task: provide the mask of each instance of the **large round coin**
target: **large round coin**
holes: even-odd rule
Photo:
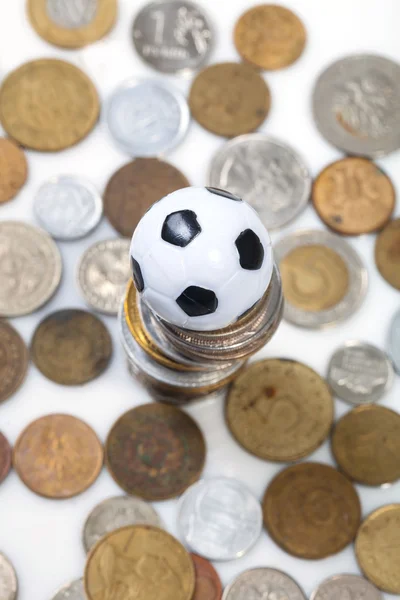
[[[400,311],[395,314],[392,320],[390,327],[388,349],[394,365],[394,367],[397,373],[400,374]]]
[[[10,445],[8,441],[4,435],[0,431],[0,483],[2,483],[7,476],[11,468],[11,464],[12,450]]]
[[[400,217],[390,222],[377,237],[375,248],[375,261],[378,269],[383,278],[394,288],[400,291]]]
[[[23,151],[14,141],[0,137],[0,205],[14,198],[26,181],[28,173],[27,161]]]
[[[337,574],[321,582],[311,595],[310,600],[337,600],[340,598],[362,598],[365,600],[382,600],[382,596],[378,590],[371,583],[361,576],[352,574]]]
[[[2,600],[16,600],[18,591],[18,583],[16,574],[14,569],[8,558],[4,554],[0,553],[0,586],[1,596]]]
[[[81,577],[81,579],[75,580],[65,585],[58,590],[53,597],[52,600],[86,600],[84,589],[83,580]]]
[[[247,570],[238,575],[232,583],[225,588],[222,600],[245,600],[264,598],[267,589],[267,597],[291,600],[306,600],[306,596],[297,583],[288,575],[282,571],[267,567],[260,567]]]
[[[4,401],[14,394],[24,381],[28,366],[29,358],[29,354],[24,342],[16,330],[4,320],[0,320],[0,403]]]

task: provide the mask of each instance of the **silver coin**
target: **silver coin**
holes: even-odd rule
[[[2,221],[0,225],[0,316],[7,317],[15,317],[31,313],[38,309],[50,299],[58,288],[61,279],[62,265],[60,253],[55,243],[47,233],[40,229],[22,222],[14,221]]]
[[[395,315],[391,323],[389,337],[389,352],[394,365],[394,367],[397,373],[400,374],[400,311],[395,314]]]
[[[375,55],[352,55],[339,60],[328,67],[317,79],[313,96],[313,110],[315,122],[320,132],[329,142],[348,153],[373,157],[382,156],[400,148],[400,65],[386,58]]]
[[[129,255],[130,240],[124,239],[112,239],[95,243],[85,251],[78,264],[77,277],[79,287],[87,303],[96,310],[108,314],[117,314],[131,274]]]
[[[35,197],[33,206],[35,215],[40,225],[56,239],[68,241],[78,239],[90,233],[99,223],[102,217],[103,207],[102,199],[94,186],[80,177],[69,175],[64,175],[51,178],[39,188]]]
[[[83,578],[76,580],[69,583],[60,588],[53,597],[52,600],[86,600],[86,596],[84,591],[84,587]]]
[[[256,542],[260,535],[262,527],[262,510],[259,502],[247,488],[240,482],[234,479],[220,477],[200,481],[191,486],[184,494],[181,499],[178,512],[178,527],[183,538],[192,551],[210,560],[231,560],[244,555]]]
[[[171,84],[163,80],[151,79],[133,79],[124,83],[116,89],[108,101],[105,108],[105,120],[111,136],[118,147],[131,156],[136,157],[157,156],[170,150],[180,143],[186,134],[190,120],[189,108],[183,95]]]
[[[328,382],[336,396],[353,405],[367,404],[377,402],[393,384],[394,375],[392,365],[385,352],[370,344],[360,341],[347,341],[343,346],[336,350],[331,359],[328,368]]]
[[[249,569],[243,572],[229,585],[225,589],[221,600],[306,600],[306,597],[297,583],[287,574],[279,570],[266,567]]]
[[[297,248],[310,245],[319,245],[329,247],[342,258],[348,270],[349,281],[347,292],[341,300],[334,306],[328,309],[319,311],[310,311],[304,310],[291,304],[285,298],[284,309],[284,318],[288,321],[302,327],[317,328],[335,324],[349,318],[361,305],[365,297],[368,287],[368,272],[356,251],[345,241],[340,237],[324,230],[308,230],[295,232],[280,240],[274,247],[274,255],[279,265],[287,254]],[[310,269],[318,274],[319,264],[315,266],[310,264]],[[323,281],[323,271],[320,277]]]
[[[204,64],[208,57],[211,49],[213,35],[209,20],[201,7],[190,2],[175,0],[162,0],[147,4],[137,15],[133,24],[132,35],[135,48],[143,60],[159,71],[167,73],[174,73],[185,70],[194,70]]]
[[[48,17],[58,26],[65,29],[75,29],[87,26],[95,19],[98,8],[98,0],[47,0],[46,7]]]
[[[364,578],[360,576],[351,574],[338,574],[323,581],[312,593],[310,600],[341,600],[339,599],[354,600],[382,600],[382,595],[374,585]]]
[[[12,565],[8,559],[4,554],[0,553],[0,600],[15,600],[17,596],[18,585],[17,578],[15,571]]]
[[[285,143],[260,133],[254,133],[237,137],[225,143],[212,159],[209,175],[209,186],[226,189],[247,201],[258,213],[267,229],[273,229],[282,227],[295,218],[306,206],[310,197],[312,180],[308,169],[300,155]]]
[[[89,515],[84,526],[83,535],[83,542],[86,552],[89,552],[92,547],[106,534],[128,525],[143,524],[151,525],[162,528],[163,524],[157,513],[151,505],[143,500],[132,496],[117,496],[105,500],[96,506]]]

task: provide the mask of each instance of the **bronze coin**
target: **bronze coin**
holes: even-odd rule
[[[0,431],[0,483],[2,483],[8,474],[10,470],[11,466],[12,450],[10,445],[8,441],[4,435]]]
[[[106,464],[110,473],[119,486],[128,493],[136,495],[144,499],[154,501],[177,497],[199,478],[204,465],[206,449],[203,435],[193,419],[176,407],[158,404],[145,404],[137,407],[122,415],[114,425],[109,433],[106,445]]]
[[[293,12],[282,6],[269,4],[252,7],[239,18],[234,31],[234,41],[237,49],[242,58],[257,67],[268,70],[276,70],[287,66],[295,62],[303,52],[306,41],[306,31],[302,22]]]
[[[17,331],[9,324],[5,320],[0,320],[0,403],[4,401],[14,394],[23,382],[27,371],[29,359],[29,354],[25,344]]]
[[[347,546],[355,537],[360,523],[361,513],[360,501],[356,490],[346,477],[330,466],[318,463],[301,463],[289,467],[280,472],[272,481],[266,491],[263,501],[264,525],[274,541],[288,553],[298,557],[310,559],[321,559],[337,553]]]
[[[195,588],[192,600],[221,600],[222,594],[222,585],[219,576],[211,563],[207,560],[195,554],[191,553],[190,555],[193,561],[195,572]]]
[[[130,237],[144,213],[149,209],[152,204],[172,192],[190,185],[185,176],[177,169],[168,163],[154,158],[138,158],[124,166],[114,173],[108,183],[104,195],[104,208],[105,214],[115,229],[123,236]]]
[[[40,418],[29,424],[19,437],[15,445],[13,455],[13,465],[22,481],[29,489],[37,494],[48,498],[61,499],[69,498],[81,493],[91,486],[97,478],[103,465],[103,448],[94,431],[86,423],[75,417],[63,414],[51,414]]]
[[[334,456],[340,468],[347,476],[356,481],[367,485],[376,486],[396,482],[400,477],[400,415],[396,412],[382,406],[371,404],[355,408],[343,416],[335,426],[332,437],[332,448]]]
[[[4,203],[14,198],[26,181],[28,170],[26,158],[22,149],[14,141],[4,138],[0,138],[0,204]]]
[[[258,457],[266,460],[287,462],[297,460],[310,454],[321,445],[328,435],[333,421],[333,400],[329,388],[323,379],[313,370],[304,364],[289,359],[266,359],[252,364],[243,371],[231,386],[227,398],[225,413],[229,429],[237,441],[247,450]]]
[[[270,109],[270,94],[269,89],[263,78],[251,65],[236,63],[220,63],[205,68],[197,75],[192,84],[189,97],[189,105],[193,117],[199,124],[212,133],[230,138],[256,130],[264,121]]]
[[[7,133],[19,143],[28,148],[41,151],[58,151],[76,144],[90,132],[98,119],[100,106],[96,89],[90,79],[77,67],[65,61],[53,59],[39,59],[24,64],[12,72],[3,80],[0,92],[0,121]]]
[[[65,385],[79,385],[91,381],[103,373],[109,364],[112,352],[112,341],[107,329],[100,319],[94,315],[86,311],[74,309],[65,309],[50,314],[40,323],[34,334],[31,346],[32,360],[45,377],[57,383]]]
[[[359,235],[379,230],[389,221],[395,206],[395,191],[392,183],[388,176],[376,165],[368,159],[357,157],[346,157],[327,166],[318,176],[313,185],[312,198],[315,209],[324,223],[333,230],[341,234],[350,235]]]
[[[400,290],[400,217],[389,223],[377,237],[375,248],[375,261],[378,269],[383,278],[394,288]]]

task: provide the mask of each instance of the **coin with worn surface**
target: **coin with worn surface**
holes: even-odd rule
[[[243,572],[235,578],[233,582],[225,588],[222,600],[252,600],[264,598],[269,599],[276,598],[288,600],[306,600],[306,596],[297,583],[287,574],[279,570],[267,567],[260,567],[247,570]]]
[[[388,347],[390,355],[397,373],[400,374],[400,311],[395,314],[392,320],[390,327]]]
[[[0,320],[0,403],[9,398],[21,385],[25,378],[28,366],[29,358],[29,354],[25,344],[17,331],[9,324],[5,320]]]
[[[189,97],[189,105],[193,118],[203,127],[213,133],[230,138],[254,131],[263,123],[270,109],[270,93],[267,85],[262,77],[252,66],[239,63],[218,63],[204,69],[197,75],[192,84]]]
[[[40,59],[23,64],[4,79],[0,91],[0,121],[7,133],[18,142],[28,148],[41,151],[58,151],[76,144],[90,132],[98,119],[99,111],[99,100],[96,89],[90,79],[77,67],[67,62],[55,59]]]
[[[2,553],[0,553],[0,596],[1,600],[16,600],[18,589],[18,583],[16,574],[14,569],[8,558]]]
[[[82,578],[71,582],[65,585],[56,592],[52,599],[53,600],[86,600],[84,589],[83,580]]]
[[[15,317],[31,313],[47,303],[59,286],[62,272],[62,265],[60,253],[56,245],[48,234],[40,229],[19,221],[1,221],[0,226],[0,316]]]
[[[205,559],[204,558],[192,553],[191,557],[193,561],[195,570],[195,588],[192,600],[221,600],[222,592],[222,585],[218,574],[210,562]]]
[[[400,290],[400,217],[390,222],[377,237],[375,248],[375,261],[378,269],[383,278],[394,288]]]
[[[112,352],[112,343],[110,335],[104,324],[94,315],[86,311],[75,309],[65,309],[52,313],[44,318],[35,330],[31,345],[32,360],[45,377],[57,383],[64,385],[79,385],[91,381],[103,373],[109,364]]]
[[[181,498],[178,513],[178,524],[179,530],[186,544],[194,552],[211,560],[231,560],[244,555],[256,542],[260,535],[262,527],[262,512],[259,502],[245,485],[234,479],[219,477],[200,481],[191,486]]]
[[[28,173],[27,161],[23,151],[14,141],[0,137],[0,205],[14,198],[26,181]]]
[[[13,456],[13,465],[24,484],[32,491],[44,497],[59,499],[69,498],[81,493],[91,486],[97,478],[103,465],[103,448],[97,436],[90,426],[76,417],[64,414],[49,414],[30,423],[20,435],[14,447]]]
[[[328,465],[310,462],[297,464],[286,468],[277,475],[268,486],[263,501],[264,524],[272,539],[288,553],[301,558],[314,559],[321,559],[337,553],[350,544],[355,537],[360,523],[361,515],[360,501],[356,490],[346,477]]]
[[[85,591],[88,600],[97,600],[101,598],[136,598],[140,600],[191,600],[194,592],[195,578],[193,562],[190,556],[180,542],[163,530],[152,526],[138,525],[126,527],[110,533],[97,543],[89,555],[86,565],[84,577]]]
[[[11,462],[12,450],[10,445],[4,434],[0,432],[0,483],[2,483],[7,476],[11,468]]]
[[[172,192],[190,185],[187,179],[178,169],[166,162],[153,158],[139,158],[123,166],[113,174],[108,183],[104,193],[104,207],[106,216],[116,230],[122,235],[130,238],[140,219],[152,204]]]
[[[351,599],[362,598],[365,600],[383,600],[379,590],[367,580],[359,575],[349,574],[338,574],[326,579],[318,585],[311,595],[310,600],[336,600],[340,598],[347,598]]]

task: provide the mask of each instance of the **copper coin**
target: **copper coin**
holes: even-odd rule
[[[197,76],[192,84],[189,97],[189,105],[194,119],[202,126],[210,132],[229,138],[254,131],[263,123],[270,109],[270,93],[267,85],[262,77],[251,65],[236,63],[219,63],[203,69]]]
[[[206,449],[203,435],[193,419],[176,407],[158,404],[145,404],[137,407],[122,415],[112,427],[106,443],[106,465],[117,484],[128,493],[136,495],[144,499],[154,501],[177,497],[199,478],[204,465]]]
[[[28,170],[26,158],[22,149],[14,141],[4,138],[0,138],[0,204],[4,203],[14,198],[26,181]]]
[[[376,241],[375,250],[375,261],[378,269],[384,279],[394,288],[400,290],[400,218],[391,221],[379,235]]]
[[[149,209],[152,204],[172,192],[190,185],[185,176],[177,169],[168,163],[154,158],[138,158],[116,171],[107,184],[104,195],[104,210],[107,217],[115,229],[123,236],[130,237],[144,213]]]
[[[227,422],[231,432],[237,441],[247,450],[262,459],[287,462],[297,460],[310,454],[321,445],[328,435],[333,421],[333,400],[329,388],[323,379],[313,370],[304,364],[289,359],[266,359],[252,364],[242,372],[232,385],[228,394],[225,412]]]
[[[327,166],[318,176],[313,184],[312,198],[316,211],[325,224],[333,230],[341,234],[350,235],[358,235],[372,232],[380,229],[389,221],[395,206],[395,191],[392,183],[388,176],[376,165],[368,159],[356,157],[346,157]]]
[[[25,344],[17,331],[9,324],[5,320],[0,320],[0,403],[12,396],[21,385],[26,375],[29,359],[29,354]]]
[[[376,486],[396,482],[400,477],[400,415],[394,411],[379,405],[367,405],[357,407],[344,415],[336,425],[332,437],[332,448],[335,459],[341,469],[347,476],[356,481],[367,485]]]
[[[222,585],[218,574],[210,562],[204,558],[192,553],[190,555],[193,561],[195,572],[195,588],[192,600],[221,600],[222,594]]]
[[[10,445],[8,441],[4,435],[0,431],[0,483],[2,483],[10,471],[11,465],[12,450]]]
[[[288,66],[297,60],[303,52],[306,41],[306,31],[302,22],[293,12],[282,6],[265,4],[252,7],[239,18],[234,31],[234,43],[241,57],[258,68],[269,70],[275,70]]]
[[[288,553],[302,558],[313,559],[321,559],[337,553],[347,546],[355,537],[360,523],[361,513],[360,501],[356,490],[346,477],[330,466],[318,463],[301,463],[289,467],[280,472],[272,481],[266,491],[263,502],[264,525],[275,542]]]
[[[40,323],[34,334],[31,347],[32,359],[39,370],[49,379],[57,383],[65,385],[78,385],[91,381],[103,373],[109,364],[112,352],[112,341],[107,329],[100,319],[94,315],[86,311],[74,309],[65,309],[50,314]]]
[[[70,498],[84,491],[94,483],[100,473],[103,463],[103,448],[94,431],[86,423],[71,415],[59,414],[51,414],[40,418],[29,424],[19,437],[15,445],[13,455],[13,465],[24,484],[32,491],[44,497],[58,499]]]

